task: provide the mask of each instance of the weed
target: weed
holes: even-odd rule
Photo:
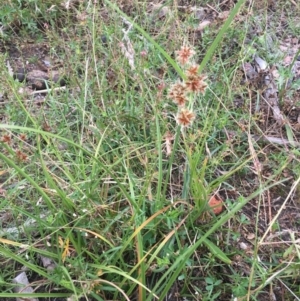
[[[252,54],[264,56],[273,63],[279,56],[271,51],[267,38],[275,35],[252,36],[251,29],[268,26],[267,19],[252,14],[253,5],[241,0],[234,5],[210,3],[202,12],[213,24],[205,29],[197,29],[196,20],[183,2],[178,6],[170,1],[158,8],[141,3],[105,0],[100,3],[60,1],[12,1],[1,10],[2,34],[8,54],[1,56],[2,66],[18,64],[12,60],[13,46],[9,41],[14,37],[22,54],[26,68],[35,68],[46,60],[50,71],[63,69],[68,78],[65,87],[49,87],[41,93],[28,89],[28,83],[15,82],[9,70],[1,70],[0,113],[0,159],[0,220],[2,228],[0,232],[0,298],[30,297],[24,293],[15,293],[13,279],[24,269],[35,298],[78,300],[233,300],[258,300],[263,296],[285,295],[287,301],[299,296],[297,268],[299,264],[296,210],[298,183],[298,151],[292,144],[277,145],[269,142],[268,137],[288,134],[286,140],[296,142],[298,135],[291,122],[288,130],[276,127],[271,115],[262,110],[263,90],[244,78],[243,62],[252,63]],[[278,82],[284,104],[285,95],[297,93],[297,80],[285,94],[285,82],[292,78],[292,71],[281,67]],[[47,45],[42,52],[36,52],[25,43],[29,36]],[[229,15],[227,19],[220,19],[219,12]],[[286,229],[295,229],[286,236]],[[203,12],[210,8],[210,16]]]

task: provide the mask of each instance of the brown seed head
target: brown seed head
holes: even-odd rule
[[[195,53],[195,51],[190,47],[186,46],[182,46],[180,50],[175,52],[176,54],[176,59],[180,65],[186,65],[188,63]]]
[[[23,161],[23,162],[27,160],[27,155],[20,150],[18,150],[15,152],[18,160]]]
[[[204,94],[205,91],[207,87],[207,83],[205,81],[204,83],[205,76],[197,75],[189,75],[187,78],[186,83],[186,87],[188,91],[195,93],[200,93]]]
[[[11,143],[11,137],[10,136],[5,134],[5,136],[4,134],[1,138],[1,142],[3,142],[9,144]]]
[[[196,76],[198,75],[198,71],[199,67],[198,65],[194,65],[190,66],[188,69],[187,67],[186,74],[188,76]]]
[[[169,92],[168,97],[173,100],[174,104],[175,103],[179,106],[184,106],[187,101],[187,98],[186,91],[187,93],[186,86],[182,83],[179,82],[172,85]]]
[[[195,114],[191,111],[185,108],[182,108],[178,113],[176,117],[176,122],[177,120],[178,125],[185,127],[189,126],[193,122],[195,118]]]

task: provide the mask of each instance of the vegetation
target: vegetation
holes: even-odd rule
[[[300,48],[299,5],[293,1],[166,1],[161,4],[137,1],[68,1],[10,0],[0,9],[0,57],[2,68],[0,72],[0,258],[0,299],[16,297],[37,298],[47,300],[300,300],[299,269],[299,192],[300,172],[299,165],[300,66],[296,65]],[[45,73],[47,78],[32,79],[26,74],[38,69]],[[29,282],[21,287],[16,278],[24,271]],[[42,81],[44,88],[38,91],[36,80]],[[59,73],[59,80],[54,80],[54,71]]]

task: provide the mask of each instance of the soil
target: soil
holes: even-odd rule
[[[3,50],[8,54],[8,61],[13,73],[13,77],[20,82],[26,81],[26,85],[29,90],[43,90],[53,86],[65,86],[67,82],[67,78],[64,71],[63,63],[59,60],[51,57],[49,48],[47,43],[36,43],[32,41],[25,41],[20,42],[19,46],[8,44],[5,45]]]

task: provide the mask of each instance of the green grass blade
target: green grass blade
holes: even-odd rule
[[[244,4],[246,0],[239,0],[235,5],[229,16],[216,37],[210,47],[207,51],[199,67],[199,72],[201,73],[204,69],[207,64],[217,48],[221,41],[221,40],[225,34],[234,18],[237,14],[242,5]]]

